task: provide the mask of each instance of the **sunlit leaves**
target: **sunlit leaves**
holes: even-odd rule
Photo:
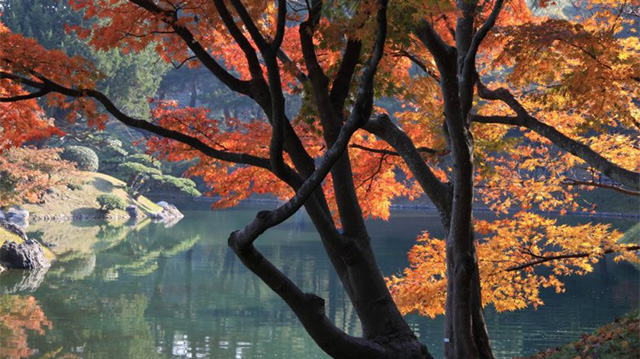
[[[497,311],[511,311],[544,304],[540,297],[540,291],[545,288],[551,288],[558,292],[564,292],[563,277],[590,273],[593,269],[593,264],[599,261],[605,253],[620,251],[625,260],[639,261],[638,254],[624,249],[628,245],[618,244],[621,233],[611,229],[609,225],[589,223],[572,225],[562,224],[557,220],[526,212],[519,212],[510,218],[492,221],[478,220],[475,227],[480,236],[477,247],[483,299],[483,305],[493,305]],[[388,283],[396,301],[403,313],[415,312],[432,317],[444,313],[444,303],[446,291],[445,256],[445,241],[432,238],[425,232],[408,254],[410,265],[402,274],[390,277]]]

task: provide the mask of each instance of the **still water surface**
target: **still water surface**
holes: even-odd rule
[[[70,358],[99,359],[230,358],[326,358],[307,335],[284,303],[244,267],[225,246],[229,232],[244,227],[264,205],[252,204],[226,211],[185,211],[187,217],[171,228],[158,224],[144,223],[134,227],[102,223],[36,224],[30,227],[30,235],[55,244],[60,259],[43,278],[26,278],[16,273],[0,276],[0,293],[34,297],[51,324],[42,334],[29,330],[28,343],[30,356],[35,357],[58,350]],[[487,320],[495,354],[501,358],[529,354],[548,347],[561,345],[639,306],[640,277],[637,269],[629,264],[616,264],[609,260],[601,262],[590,275],[566,279],[566,294],[543,293],[545,307],[501,314],[487,308]],[[357,335],[360,330],[354,310],[348,303],[309,220],[303,213],[266,233],[256,244],[265,254],[306,291],[313,291],[327,300],[328,316],[348,332]],[[406,265],[406,254],[417,234],[427,229],[438,235],[440,226],[436,214],[422,211],[396,211],[389,222],[371,221],[370,231],[381,268],[386,275],[397,272]],[[435,357],[442,357],[442,317],[432,319],[409,316],[410,324]],[[614,225],[624,230],[633,225],[633,220],[617,220]]]

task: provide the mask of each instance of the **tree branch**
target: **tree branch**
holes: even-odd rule
[[[381,359],[390,357],[385,348],[378,344],[366,339],[351,337],[335,326],[325,314],[325,303],[323,299],[311,293],[305,293],[292,281],[259,252],[252,244],[241,248],[231,246],[236,254],[244,264],[286,302],[294,312],[309,334],[321,348],[330,356],[336,358],[362,358]]]
[[[640,196],[640,191],[633,191],[629,190],[619,187],[611,185],[594,182],[588,181],[583,181],[571,179],[566,180],[561,183],[569,186],[588,186],[601,188],[613,190],[627,195],[634,196]]]
[[[436,62],[440,68],[447,68],[456,62],[451,61],[455,51],[455,49],[446,43],[433,27],[427,20],[422,20],[419,25],[413,31],[420,41],[425,45],[436,61]]]
[[[52,91],[48,89],[42,89],[42,90],[32,93],[10,97],[0,97],[0,103],[5,102],[15,102],[25,100],[33,99],[45,96],[46,95]]]
[[[476,55],[480,45],[485,38],[493,27],[501,11],[504,0],[496,0],[493,8],[491,13],[487,19],[473,37],[468,51],[465,58],[464,63],[465,72],[467,72],[468,76],[472,76],[475,72],[475,61]]]
[[[350,87],[355,70],[359,60],[362,47],[362,43],[358,40],[353,40],[349,39],[345,49],[342,62],[333,82],[330,94],[330,99],[336,112],[340,112],[343,110],[345,101],[349,93]]]
[[[286,0],[279,0],[278,9],[278,14],[276,28],[276,33],[273,40],[271,44],[272,49],[276,51],[279,50],[284,38],[286,28],[287,2]]]
[[[402,156],[397,152],[393,151],[384,149],[378,149],[365,146],[358,144],[351,144],[350,147],[359,149],[370,152],[394,156]],[[430,148],[424,147],[419,147],[415,149],[419,152],[425,153],[431,155],[444,156],[450,152],[447,150],[435,150]]]
[[[472,115],[472,121],[483,123],[498,123],[525,127],[533,131],[546,138],[562,149],[580,158],[599,171],[608,177],[618,182],[635,190],[640,190],[640,173],[627,170],[611,162],[596,152],[588,146],[572,139],[558,131],[553,127],[542,122],[530,115],[511,93],[507,88],[499,88],[495,90],[488,89],[478,78],[476,82],[479,96],[484,99],[495,100],[500,100],[509,106],[517,115],[517,117],[503,116],[486,116]]]
[[[222,82],[234,91],[245,95],[249,95],[250,86],[248,81],[241,80],[232,75],[216,61],[202,45],[196,40],[194,36],[186,27],[176,24],[177,16],[177,12],[163,9],[150,0],[127,0],[159,17],[165,24],[169,25],[207,69],[208,69]]]
[[[248,62],[251,74],[254,79],[259,79],[263,78],[262,70],[256,52],[254,48],[239,28],[236,23],[225,4],[224,0],[214,0],[214,3],[225,26],[243,52]]]
[[[364,127],[364,129],[382,139],[392,146],[402,157],[405,162],[425,193],[431,200],[440,212],[448,216],[451,211],[451,190],[449,186],[443,183],[438,179],[425,162],[420,153],[406,133],[386,116],[378,116],[375,118],[370,119]],[[448,227],[448,219],[443,221]]]
[[[401,56],[406,57],[437,82],[440,83],[440,76],[432,70],[427,67],[426,64],[415,56],[405,51],[401,51],[398,56]]]
[[[248,12],[240,0],[230,0],[236,11],[245,25],[252,39],[256,44],[260,50],[263,54],[269,48],[268,44],[266,40],[256,25]],[[278,11],[280,12],[280,8]]]
[[[376,39],[376,43],[372,54],[363,72],[363,77],[361,81],[354,109],[329,150],[326,151],[317,170],[305,180],[296,193],[288,202],[272,211],[261,211],[243,230],[232,233],[229,239],[229,244],[236,248],[240,248],[251,245],[264,231],[284,221],[296,212],[306,201],[327,176],[335,163],[339,160],[346,149],[353,133],[362,126],[368,120],[371,113],[373,102],[373,83],[376,70],[379,62],[382,57],[386,35],[386,1],[382,0],[382,8],[378,12],[378,22],[380,27]]]
[[[118,120],[128,126],[145,130],[154,134],[181,142],[188,145],[210,157],[229,162],[250,165],[263,168],[271,171],[271,167],[268,159],[242,153],[238,153],[216,150],[198,139],[180,132],[168,129],[143,120],[135,119],[125,114],[118,109],[117,106],[102,93],[95,90],[80,90],[65,87],[45,78],[40,79],[44,82],[39,82],[5,72],[0,72],[0,79],[9,79],[41,90],[40,93],[46,93],[53,92],[76,98],[87,97],[93,98],[102,104],[106,110],[110,113]]]
[[[578,252],[576,253],[572,253],[559,255],[547,256],[537,256],[538,258],[532,261],[522,264],[510,267],[505,270],[508,271],[514,271],[521,270],[526,268],[531,267],[547,262],[555,260],[573,258],[580,258],[589,257],[595,254],[591,252]],[[640,250],[640,245],[630,245],[621,250],[609,249],[602,252],[604,254],[618,253],[622,251],[631,251]]]

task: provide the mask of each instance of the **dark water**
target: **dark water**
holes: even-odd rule
[[[12,293],[3,300],[27,301],[32,295],[48,323],[32,312],[24,314],[33,328],[42,327],[42,332],[23,329],[24,324],[1,325],[13,317],[2,317],[2,300],[0,300],[0,346],[0,358],[38,357],[57,352],[57,358],[110,359],[181,358],[326,358],[309,338],[285,304],[243,266],[226,247],[227,234],[249,222],[259,206],[254,205],[226,211],[186,211],[186,218],[171,228],[149,223],[134,227],[91,223],[56,225],[34,225],[31,234],[55,245],[60,259],[42,279],[37,274],[27,277],[14,273],[0,275],[0,293]],[[561,345],[639,306],[639,270],[628,264],[616,264],[609,260],[601,262],[590,275],[566,279],[566,294],[542,293],[546,305],[540,308],[507,313],[495,313],[488,307],[487,318],[495,354],[501,358],[529,354],[548,347]],[[306,216],[300,215],[265,234],[257,243],[258,248],[305,290],[314,292],[326,299],[330,318],[352,335],[360,332],[355,312],[349,304]],[[385,275],[397,272],[406,265],[406,254],[417,234],[426,228],[438,233],[439,223],[435,214],[412,211],[394,212],[389,222],[371,222],[370,231],[379,262]],[[431,319],[409,316],[411,325],[436,358],[441,356],[442,318]],[[27,343],[6,343],[13,329],[13,334],[29,333]],[[615,226],[625,229],[635,223],[631,221],[616,221]],[[10,345],[29,347],[17,350]]]

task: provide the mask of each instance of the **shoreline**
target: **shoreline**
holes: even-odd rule
[[[532,210],[531,212],[539,214],[551,214],[557,216],[572,216],[592,218],[615,218],[640,219],[640,210],[636,213],[600,212],[567,211],[564,215],[559,211],[546,211]],[[158,198],[168,198],[179,204],[182,202],[189,202],[212,203],[219,199],[219,197],[208,197],[204,196],[198,197],[172,196],[165,194],[157,194]],[[424,210],[437,212],[437,208],[433,204],[419,203],[392,203],[389,208],[399,210]],[[240,201],[240,204],[253,203],[282,203],[284,202],[274,198],[250,198]],[[487,207],[474,207],[474,212],[493,213],[491,209]],[[509,210],[509,214],[517,213],[517,210]],[[150,198],[155,199],[157,195],[146,195]]]

